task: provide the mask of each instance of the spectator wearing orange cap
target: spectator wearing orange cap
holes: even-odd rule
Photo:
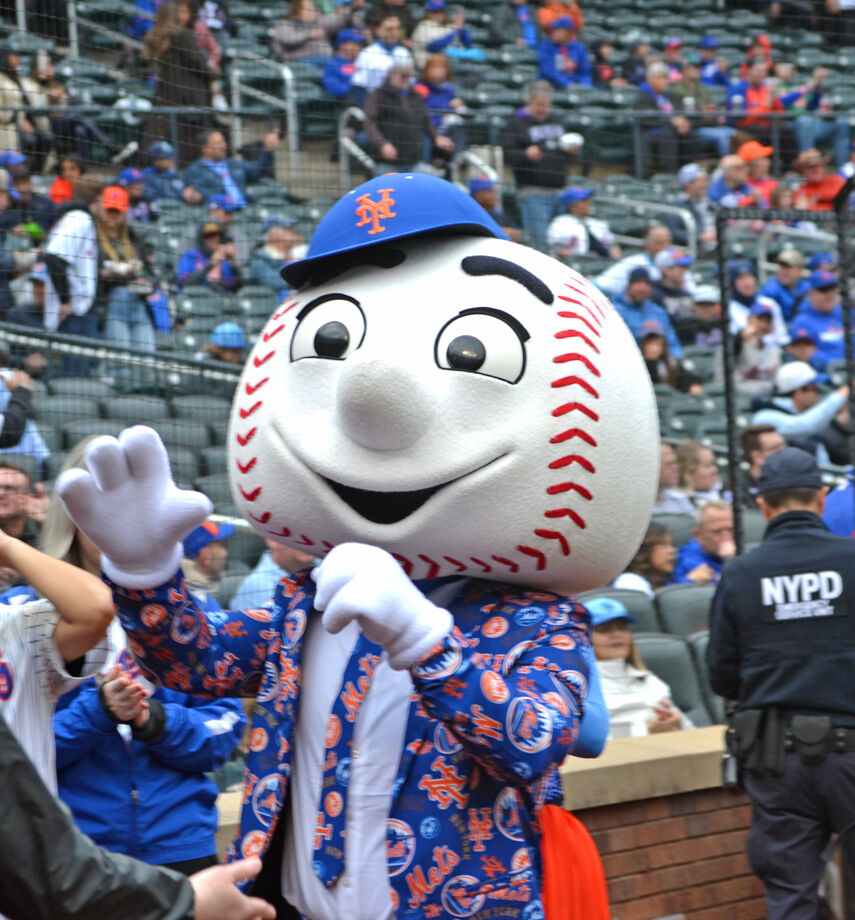
[[[828,158],[823,156],[818,149],[812,148],[800,153],[793,167],[804,175],[805,181],[796,191],[794,204],[798,208],[817,211],[831,210],[834,197],[846,181],[839,175],[826,172],[826,165]]]
[[[154,292],[151,276],[151,257],[142,241],[128,223],[129,198],[125,188],[115,185],[104,189],[99,203],[94,212],[98,254],[98,281],[96,303],[106,314],[105,337],[112,346],[144,352],[153,352],[155,348],[154,324],[144,296]]]
[[[769,207],[771,194],[778,185],[778,181],[769,175],[773,148],[765,146],[756,141],[748,141],[739,148],[737,155],[748,167],[747,183],[756,193],[757,201],[765,207]]]
[[[541,8],[538,12],[537,16],[540,27],[545,30],[551,26],[554,20],[564,17],[570,17],[574,23],[576,33],[580,32],[584,26],[585,21],[581,8],[576,0],[544,0]]]
[[[767,35],[761,33],[751,39],[746,51],[744,59],[740,66],[739,73],[740,80],[744,80],[748,79],[748,72],[758,58],[762,58],[765,64],[767,75],[771,72],[773,64],[772,59],[772,46],[771,41]]]

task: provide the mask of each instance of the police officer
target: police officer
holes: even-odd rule
[[[826,495],[814,457],[791,446],[772,454],[763,465],[757,487],[757,503],[769,523],[761,546],[727,564],[713,600],[707,658],[713,690],[738,704],[728,726],[728,745],[740,762],[744,786],[754,810],[746,849],[753,869],[766,886],[767,916],[773,920],[813,920],[819,916],[818,884],[823,870],[822,852],[832,833],[838,833],[855,820],[855,556],[853,540],[832,534],[820,519]]]

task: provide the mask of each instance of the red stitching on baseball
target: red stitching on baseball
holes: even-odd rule
[[[457,568],[458,572],[461,572],[467,570],[468,566],[453,557],[447,556],[442,557]]]
[[[269,332],[265,332],[263,335],[263,341],[267,342],[275,336],[285,328],[285,324],[282,324],[273,330]]]
[[[406,557],[396,553],[390,554],[401,564],[407,576],[410,576],[413,566],[409,559]]]
[[[553,358],[553,363],[566,363],[572,361],[579,361],[585,364],[585,365],[594,375],[599,377],[600,373],[598,369],[586,356],[576,353],[564,353]]]
[[[291,536],[291,530],[284,526],[281,530],[277,531],[267,531],[272,536],[280,536],[284,538],[287,538]]]
[[[272,317],[273,320],[278,320],[297,305],[299,301],[295,301],[276,312]]]
[[[259,368],[276,354],[275,348],[262,358],[255,356],[253,360],[254,366],[257,368]]]
[[[549,469],[557,469],[577,463],[590,473],[595,473],[595,468],[591,462],[585,458],[577,455],[567,455],[553,461],[549,465]]]
[[[546,491],[551,495],[571,491],[576,491],[582,497],[587,500],[592,500],[592,494],[587,488],[577,483],[569,482],[555,484],[548,487]]]
[[[524,545],[519,545],[515,548],[521,552],[536,559],[536,569],[540,571],[544,570],[546,566],[546,557],[544,553],[532,547]]]
[[[250,502],[254,502],[258,497],[262,491],[262,487],[260,486],[257,487],[250,492],[248,492],[242,487],[244,486],[238,485],[239,490],[245,499]]]
[[[578,437],[594,447],[598,446],[596,440],[585,431],[577,428],[572,428],[564,431],[559,434],[554,436],[550,439],[550,443],[554,444],[561,443],[574,437]]]
[[[439,563],[437,563],[428,556],[420,554],[418,558],[422,561],[429,565],[428,573],[425,578],[431,579],[436,577],[440,569]]]
[[[315,545],[314,541],[310,539],[307,535],[301,533],[301,539],[296,542],[302,545],[311,546]]]
[[[601,337],[601,331],[597,328],[585,317],[573,311],[558,311],[557,316],[568,319],[575,319],[581,321],[592,333],[598,337]]]
[[[586,381],[576,376],[567,376],[553,381],[551,385],[554,388],[577,385],[583,388],[595,398],[600,398],[597,390]]]
[[[582,290],[569,283],[565,283],[566,287],[585,299],[583,306],[595,306],[600,313],[601,317],[605,318],[605,312],[597,299],[599,292],[595,288],[593,292]]]
[[[257,516],[251,512],[249,512],[249,516],[253,518],[256,521],[261,524],[266,524],[270,519],[271,515],[271,511],[266,511],[259,516]]]
[[[584,519],[574,511],[572,509],[564,508],[559,509],[553,509],[545,512],[545,517],[550,518],[569,517],[581,529],[585,529],[586,525]]]
[[[328,552],[332,550],[333,549],[333,545],[327,541],[321,541],[321,544],[326,551]]]
[[[557,540],[561,547],[563,555],[568,556],[570,555],[570,547],[568,542],[564,536],[559,532],[549,530],[537,529],[533,531],[535,535],[543,539]]]
[[[237,466],[242,474],[248,473],[255,465],[257,461],[257,457],[253,457],[245,464],[241,463],[241,461],[236,459]]]
[[[483,569],[485,574],[492,572],[492,567],[486,563],[479,559],[475,557],[470,557],[471,560]]]
[[[584,405],[575,402],[566,403],[554,409],[552,413],[553,417],[557,417],[573,411],[580,411],[596,422],[600,420],[598,414]]]
[[[258,428],[254,427],[245,435],[237,434],[236,437],[237,441],[239,442],[240,446],[246,446],[256,433]]]
[[[563,295],[558,295],[558,299],[572,304],[588,311],[591,317],[596,323],[601,324],[601,316],[593,309],[589,300],[581,301],[577,299]]]
[[[259,408],[264,404],[259,399],[253,406],[248,409],[240,408],[240,418],[245,419],[255,412]]]
[[[600,351],[599,348],[591,340],[587,335],[579,330],[573,329],[566,330],[561,330],[555,334],[555,338],[559,339],[574,338],[580,338],[599,355]]]
[[[269,376],[261,379],[258,383],[252,384],[247,381],[245,385],[245,390],[247,395],[252,395],[269,380]]]
[[[492,555],[491,558],[496,561],[503,565],[505,565],[510,568],[511,573],[517,573],[519,568],[518,564],[508,559],[494,555]]]

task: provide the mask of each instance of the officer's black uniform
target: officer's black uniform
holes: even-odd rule
[[[745,788],[753,803],[753,817],[747,851],[753,869],[765,884],[768,915],[773,920],[815,920],[819,912],[817,887],[823,868],[822,852],[830,837],[855,821],[855,541],[831,533],[816,514],[802,509],[780,513],[769,524],[761,547],[726,564],[713,601],[708,659],[712,688],[739,705],[729,733],[740,753]],[[770,465],[779,472],[809,462],[818,487],[821,481],[813,458],[794,448],[786,448],[767,459],[760,478],[761,492]]]

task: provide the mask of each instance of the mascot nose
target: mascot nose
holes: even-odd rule
[[[337,398],[337,409],[341,426],[352,440],[369,449],[382,450],[400,450],[414,443],[428,427],[433,414],[433,399],[418,376],[399,365],[375,358],[363,358],[359,354],[350,356],[339,380]]]

